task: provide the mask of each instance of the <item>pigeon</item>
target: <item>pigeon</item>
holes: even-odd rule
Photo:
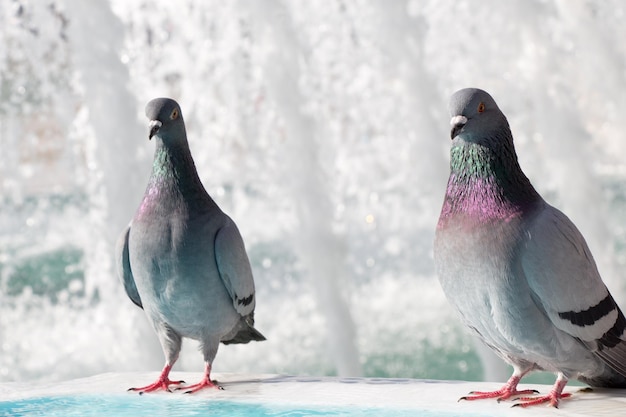
[[[220,342],[227,344],[266,340],[254,327],[255,289],[251,268],[239,230],[231,218],[223,212],[205,190],[198,176],[188,143],[181,109],[177,102],[168,98],[155,98],[146,105],[146,115],[150,121],[149,139],[155,138],[156,146],[151,175],[141,203],[129,226],[123,231],[116,245],[116,258],[118,274],[131,301],[144,310],[158,337],[166,359],[165,365],[156,382],[143,387],[129,389],[141,393],[162,389],[170,392],[170,385],[175,385],[189,393],[208,387],[223,388],[209,377]],[[205,363],[204,379],[196,384],[183,388],[184,381],[171,381],[168,375],[179,355],[183,337],[200,341]]]
[[[501,389],[491,392],[471,392],[464,400],[491,398],[520,400],[515,406],[528,406],[545,403],[558,408],[560,399],[572,396],[562,392],[569,379],[577,379],[593,387],[626,388],[626,319],[601,279],[592,255],[581,233],[566,215],[546,202],[533,187],[519,165],[508,121],[491,96],[483,90],[468,87],[453,94],[450,101],[451,127],[450,175],[435,235],[434,256],[437,275],[446,296],[463,321],[480,339],[513,368],[513,374]],[[537,369],[557,374],[556,382],[549,394],[536,396],[537,391],[516,389],[521,378]]]

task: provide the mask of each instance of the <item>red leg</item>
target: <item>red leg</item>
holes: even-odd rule
[[[562,374],[559,374],[558,378],[549,394],[544,396],[534,397],[525,397],[519,398],[520,403],[515,404],[514,406],[525,407],[547,403],[553,407],[558,408],[560,398],[566,398],[571,396],[571,393],[564,393],[562,392],[568,381]]]
[[[151,392],[160,389],[170,392],[169,385],[176,385],[184,383],[184,381],[171,381],[169,378],[169,373],[172,367],[169,363],[166,363],[158,379],[153,383],[149,385],[143,387],[135,388],[129,388],[128,391],[138,391],[140,395],[146,392]]]
[[[534,390],[529,390],[517,391],[517,385],[521,379],[528,371],[521,372],[516,370],[507,382],[500,390],[484,392],[482,391],[476,391],[470,392],[470,395],[462,397],[458,400],[466,400],[470,401],[482,399],[496,398],[500,401],[522,395],[528,395],[538,393]]]
[[[198,383],[189,386],[177,388],[177,389],[182,390],[186,390],[184,394],[189,394],[194,393],[204,388],[214,388],[222,390],[224,388],[217,384],[217,381],[213,381],[210,379],[211,367],[211,363],[206,363],[205,368],[205,374],[203,379]]]

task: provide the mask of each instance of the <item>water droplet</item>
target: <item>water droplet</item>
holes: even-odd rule
[[[72,293],[77,293],[83,290],[83,283],[81,280],[75,279],[71,281],[68,286],[68,290]]]

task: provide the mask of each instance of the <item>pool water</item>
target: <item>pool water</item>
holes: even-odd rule
[[[105,394],[107,395],[80,395],[41,397],[10,401],[0,401],[0,417],[35,416],[78,416],[85,417],[94,416],[103,417],[148,416],[152,417],[201,416],[226,416],[231,417],[244,416],[263,417],[267,416],[278,417],[324,416],[391,417],[415,416],[420,417],[453,417],[459,415],[455,413],[439,412],[418,409],[347,406],[321,406],[317,405],[305,406],[299,404],[291,405],[202,399],[190,397],[170,397],[158,395],[146,396]]]

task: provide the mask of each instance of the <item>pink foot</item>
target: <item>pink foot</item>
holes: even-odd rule
[[[460,397],[459,401],[464,400],[470,401],[483,399],[496,398],[498,402],[514,397],[517,397],[521,395],[529,395],[539,393],[535,390],[525,390],[519,391],[506,386],[499,390],[486,392],[480,391],[472,391],[469,396]]]
[[[184,394],[189,394],[194,393],[204,388],[214,388],[218,389],[223,390],[222,386],[218,385],[217,381],[212,381],[210,377],[211,369],[211,364],[207,362],[205,365],[205,371],[204,378],[199,383],[192,385],[178,388],[178,390],[186,390]]]
[[[521,402],[513,405],[513,407],[520,407],[525,408],[530,406],[537,405],[549,402],[549,405],[555,408],[558,408],[560,398],[564,398],[571,397],[571,393],[556,394],[552,392],[549,394],[544,396],[534,397],[522,397],[517,399]]]
[[[138,391],[140,395],[144,393],[149,392],[155,391],[159,389],[162,389],[169,392],[173,392],[169,389],[169,385],[178,385],[184,383],[184,381],[172,381],[168,378],[159,378],[157,381],[149,385],[142,387],[137,387],[129,388],[128,391]]]
[[[470,395],[462,397],[458,400],[467,400],[469,401],[492,398],[497,398],[498,402],[514,397],[517,397],[523,395],[529,395],[539,393],[534,390],[526,390],[518,391],[517,386],[522,377],[528,372],[518,372],[516,371],[509,379],[505,385],[500,390],[484,392],[480,391],[476,391],[470,392]]]
[[[191,394],[196,392],[204,388],[215,388],[221,390],[225,389],[216,382],[218,381],[211,381],[209,377],[205,376],[201,382],[189,386],[181,387],[177,388],[177,390],[185,390],[184,394]]]
[[[157,380],[153,383],[149,385],[143,387],[133,388],[129,388],[128,391],[137,391],[140,395],[147,392],[152,392],[161,389],[170,392],[169,385],[179,385],[184,383],[184,381],[173,381],[169,379],[169,373],[171,369],[171,365],[166,364],[161,374]]]
[[[561,393],[567,383],[567,379],[566,379],[560,374],[552,389],[548,395],[536,397],[527,397],[517,398],[521,402],[514,405],[514,407],[518,406],[523,408],[531,406],[545,403],[549,403],[550,407],[558,408],[559,403],[560,399],[565,398],[571,397],[572,393]]]

